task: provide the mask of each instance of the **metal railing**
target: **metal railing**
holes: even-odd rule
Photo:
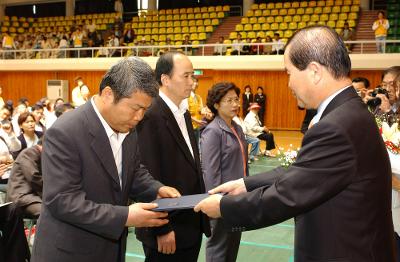
[[[176,45],[148,46],[138,46],[104,47],[68,48],[46,49],[30,49],[18,50],[8,49],[0,50],[0,59],[29,59],[60,58],[85,58],[108,57],[141,56],[158,56],[162,53],[172,50],[178,50],[188,55],[206,56],[207,54],[212,55],[225,55],[225,50],[237,50],[237,55],[246,55],[250,53],[243,51],[243,46],[249,46],[251,51],[250,54],[254,55],[268,55],[276,44],[272,42],[267,43],[259,43],[215,44]],[[345,41],[345,44],[350,45],[360,44],[360,54],[364,54],[365,46],[368,45],[375,44],[379,42],[387,45],[392,44],[400,47],[400,40],[388,40],[384,41],[368,40],[360,40],[356,41]],[[215,53],[215,46],[219,50]]]

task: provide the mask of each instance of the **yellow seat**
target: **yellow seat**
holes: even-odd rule
[[[222,10],[222,6],[216,6],[215,11],[217,12],[221,12]]]
[[[181,33],[181,27],[174,27],[173,29],[173,33],[177,34],[180,33]],[[146,34],[149,34],[147,33],[146,32],[145,30],[145,33]]]
[[[249,18],[247,17],[242,17],[241,20],[241,24],[248,24],[249,22]]]
[[[173,27],[173,22],[171,21],[167,21],[166,23],[166,27]],[[139,23],[139,28],[144,27],[144,23]],[[143,24],[143,26],[140,25]]]
[[[332,13],[340,13],[341,11],[341,10],[340,6],[333,6],[332,11]]]
[[[209,12],[208,11],[208,7],[201,7],[201,8],[200,12],[203,13]]]
[[[272,9],[271,11],[271,15],[274,16],[275,16],[279,15],[279,10],[277,9]]]
[[[274,3],[270,2],[267,4],[267,9],[274,9],[275,7]]]
[[[304,15],[301,17],[301,21],[303,22],[307,22],[310,21],[310,15]]]
[[[262,13],[262,17],[263,16],[265,17],[270,16],[271,12],[270,9],[264,9]]]
[[[180,20],[180,15],[178,14],[174,14],[173,16],[173,20]]]
[[[214,27],[210,25],[205,27],[205,32],[210,33],[212,33],[214,31]]]
[[[330,7],[334,6],[334,0],[327,0],[325,6],[329,6]]]
[[[211,19],[205,19],[204,21],[203,19],[203,24],[204,26],[208,26],[211,25]]]
[[[303,21],[301,23],[300,21],[297,25],[298,29],[301,29],[306,27],[307,25],[307,23]]]
[[[229,35],[229,39],[236,39],[237,37],[237,32],[231,32]]]
[[[183,27],[187,27],[188,25],[188,20],[182,20],[181,23],[182,28]]]
[[[203,20],[196,20],[196,26],[200,26],[204,25]]]
[[[321,20],[319,21],[328,21],[329,19],[329,18],[328,14],[321,14],[319,19]]]
[[[360,9],[358,8],[360,8],[359,5],[352,5],[350,9],[351,12],[358,13]]]
[[[200,13],[200,7],[196,7],[193,9],[193,13]]]
[[[259,5],[259,9],[263,10],[267,8],[267,7],[266,3],[260,3]]]
[[[279,15],[283,16],[287,15],[287,9],[279,9]]]
[[[219,25],[219,20],[217,19],[212,19],[211,21],[211,25],[215,26]]]
[[[168,27],[166,32],[168,33],[166,34],[173,34],[174,32],[174,28],[170,27]],[[139,34],[140,34],[140,33],[139,32]]]
[[[317,23],[318,25],[325,26],[326,24],[326,22],[324,21],[318,21]]]
[[[285,16],[283,20],[284,22],[288,23],[292,22],[292,16]]]
[[[170,15],[172,15],[173,11],[172,13],[172,9],[166,9],[166,10],[165,14]]]
[[[263,24],[262,25],[262,30],[265,31],[270,30],[270,24],[269,23],[265,23]]]
[[[286,38],[291,38],[293,34],[293,31],[291,30],[286,30],[284,33],[283,37]]]
[[[192,14],[193,12],[193,8],[187,8],[186,11],[187,14]]]
[[[310,15],[314,14],[314,9],[311,7],[307,7],[305,10],[305,14],[309,14]]]
[[[347,13],[340,13],[339,16],[339,20],[347,20],[348,16]]]
[[[321,14],[322,12],[322,8],[320,7],[315,7],[314,10],[314,14]]]
[[[315,22],[319,21],[319,15],[315,14],[313,14],[312,16],[311,14],[310,21],[314,21]]]
[[[202,13],[202,19],[206,19],[210,18],[209,13]]]
[[[166,28],[164,27],[160,28],[159,29],[159,34],[166,34]]]
[[[278,23],[284,22],[283,21],[283,17],[281,16],[276,16],[274,21]]]
[[[279,28],[279,24],[277,23],[273,23],[270,25],[270,29],[275,31],[276,30],[280,29]]]
[[[249,31],[254,30],[252,28],[252,24],[245,24],[244,29],[244,31]]]
[[[322,13],[327,14],[328,14],[332,12],[332,8],[328,6],[324,6],[326,7],[323,7]]]
[[[201,19],[202,19],[202,14],[200,13],[195,13],[195,18],[196,20]]]
[[[217,11],[216,10],[215,6],[209,6],[207,9],[207,10],[209,13],[213,12]]]
[[[166,37],[166,35],[159,35],[159,37],[158,41],[160,41],[160,45],[165,45]],[[162,43],[163,42],[165,43]]]
[[[251,7],[251,9],[255,10],[259,9],[259,8],[258,4],[252,4]]]
[[[253,31],[247,33],[247,38],[253,39],[256,38],[256,33]]]
[[[356,13],[349,13],[348,18],[346,19],[353,20],[357,20],[358,18],[358,14]]]
[[[360,0],[353,0],[353,4],[356,5],[360,5]]]
[[[260,31],[261,29],[261,25],[259,24],[253,24],[253,31]]]
[[[217,18],[224,18],[225,17],[225,13],[223,12],[218,12],[217,14]]]
[[[283,8],[286,9],[287,9],[291,8],[291,3],[289,2],[284,2],[283,4]]]
[[[321,2],[321,0],[317,2],[317,6],[322,7],[324,7],[326,5],[325,1],[322,0]]]
[[[300,3],[297,1],[295,1],[291,3],[291,7],[293,8],[297,8],[300,7]]]
[[[275,9],[282,9],[283,7],[283,6],[282,2],[276,2],[275,5]]]
[[[147,28],[144,30],[144,34],[146,34],[150,35],[152,33],[152,29],[151,28]],[[180,31],[180,28],[179,29]]]
[[[309,1],[308,6],[311,7],[316,7],[317,5],[316,1]]]
[[[197,31],[197,27],[196,26],[192,26],[189,28],[189,32],[192,33],[196,33]]]
[[[267,23],[269,23],[270,24],[274,22],[274,20],[275,22],[274,17],[271,16],[267,17],[267,21],[266,19]]]
[[[230,10],[230,6],[228,5],[224,5],[223,8],[224,13],[225,12],[229,12]]]
[[[331,21],[331,20],[326,23],[327,26],[332,28],[333,30],[335,28],[336,24],[336,22],[335,21]]]
[[[253,16],[254,17],[250,17],[249,22],[250,24],[254,24],[257,23],[257,17]]]
[[[195,15],[193,13],[189,13],[191,14],[188,14],[187,19],[190,20],[194,20],[195,19]]]
[[[197,33],[205,32],[205,27],[204,26],[201,26],[197,27]]]
[[[297,23],[295,22],[290,22],[288,28],[291,30],[297,30]]]
[[[210,19],[217,18],[217,13],[215,12],[213,12],[209,14],[209,17]]]
[[[292,22],[300,22],[301,20],[301,16],[300,15],[296,15],[292,17]]]
[[[196,24],[196,20],[189,20],[188,26],[195,26]]]
[[[308,2],[307,1],[304,1],[300,2],[300,7],[306,8],[307,6],[308,8]]]
[[[158,34],[159,33],[159,29],[157,28],[152,28],[151,30],[151,34]]]
[[[265,37],[265,32],[263,31],[258,31],[256,35],[256,37],[266,38]]]
[[[288,9],[287,15],[288,15],[292,16],[296,14],[296,9],[295,8],[292,8]]]
[[[334,21],[338,20],[338,14],[334,13],[333,13],[329,15],[329,19],[330,21]]]
[[[250,9],[250,10],[247,11],[246,14],[247,17],[250,17],[254,15],[254,11]]]
[[[182,33],[185,34],[189,33],[189,27],[187,26],[183,27],[182,28]]]
[[[343,28],[344,26],[345,21],[343,20],[338,20],[336,23],[336,28]]]
[[[258,18],[257,23],[262,24],[266,22],[266,18],[263,16],[259,17]]]
[[[262,10],[260,9],[254,11],[254,16],[258,17],[262,16]]]
[[[343,0],[335,0],[335,5],[343,5]]]
[[[247,32],[243,32],[245,31],[241,32],[240,33],[242,37],[242,39],[248,38],[247,37]]]
[[[190,35],[190,39],[191,41],[198,40],[198,34],[197,33],[193,33]]]
[[[350,11],[350,6],[346,5],[344,5],[343,7],[342,5],[341,12],[344,13],[349,13]]]
[[[181,25],[180,26],[180,21],[174,21],[173,24],[174,27],[180,27]],[[149,23],[148,22],[148,24],[149,24]],[[147,25],[147,24],[146,23],[146,25]]]
[[[181,41],[182,39],[182,35],[180,34],[174,34],[174,40],[177,41]]]
[[[355,20],[347,20],[348,23],[350,28],[354,28],[356,25],[356,24]]]
[[[305,13],[305,9],[303,8],[299,8],[296,10],[296,14],[299,15],[303,15]]]
[[[283,30],[283,31],[288,29],[288,24],[284,22],[282,23],[280,23],[279,26],[279,30]]]

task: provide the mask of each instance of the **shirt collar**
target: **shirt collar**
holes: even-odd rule
[[[334,93],[327,98],[318,106],[317,113],[312,120],[312,123],[315,124],[319,121],[322,115],[326,108],[333,99],[340,93],[351,86],[351,85],[343,88]]]
[[[129,133],[130,132],[124,133],[118,133],[114,131],[102,116],[99,111],[94,101],[94,98],[97,96],[93,96],[91,99],[91,103],[93,107],[96,114],[100,120],[106,132],[108,138],[110,138],[113,134],[117,134],[119,138],[120,137],[126,137]]]
[[[176,105],[171,99],[160,90],[159,93],[159,95],[167,105],[169,107],[173,114],[179,114],[177,113],[183,114],[187,111],[188,107],[188,103],[187,99],[182,100],[178,108]]]

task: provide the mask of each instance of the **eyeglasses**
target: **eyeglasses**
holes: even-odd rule
[[[221,102],[229,104],[229,105],[238,104],[240,103],[240,99],[237,97],[235,98],[230,98],[225,100],[221,100]]]

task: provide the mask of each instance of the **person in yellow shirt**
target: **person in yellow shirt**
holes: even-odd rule
[[[384,17],[384,13],[382,11],[378,11],[378,19],[373,23],[372,30],[373,28],[375,34],[375,38],[377,41],[376,45],[377,47],[377,52],[380,53],[385,53],[385,42],[387,34],[387,30],[389,29],[389,21]]]
[[[77,85],[72,91],[72,103],[74,107],[77,107],[82,105],[86,103],[88,100],[90,96],[90,92],[88,87],[84,84],[82,77],[78,76],[75,80],[75,81]]]
[[[205,125],[206,122],[202,120],[202,113],[203,105],[202,98],[197,94],[195,92],[198,86],[198,81],[195,77],[193,80],[193,89],[188,99],[188,109],[190,113],[193,127],[196,139],[196,142],[199,143],[200,133],[200,128]]]

